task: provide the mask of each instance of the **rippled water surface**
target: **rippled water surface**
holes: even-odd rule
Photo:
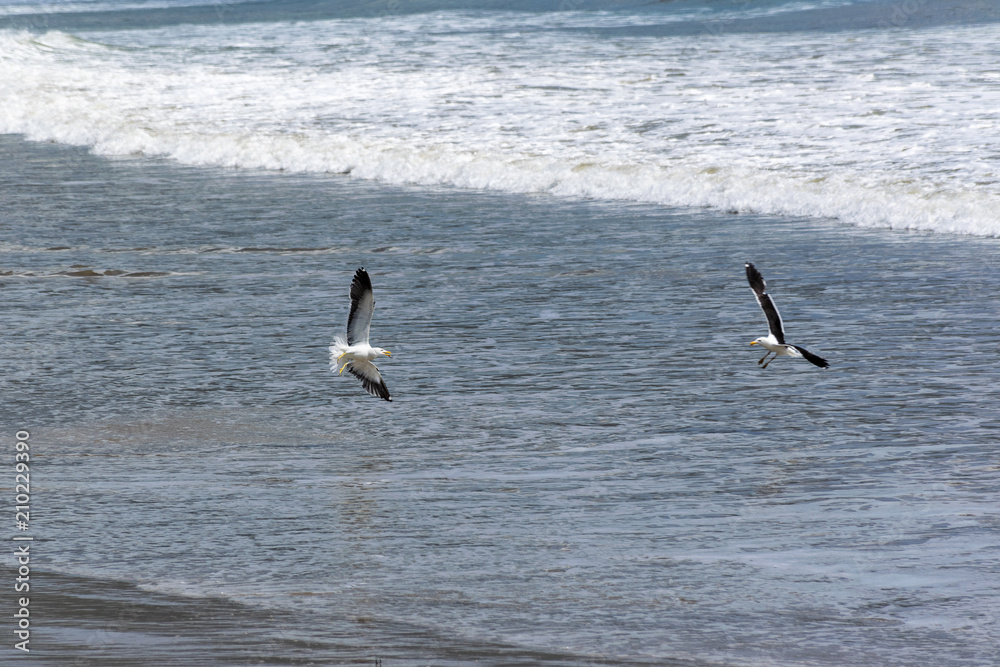
[[[31,431],[39,616],[35,660],[103,665],[130,658],[165,664],[319,663],[506,664],[990,665],[1000,636],[996,441],[1000,432],[996,239],[866,230],[827,221],[440,189],[394,189],[335,176],[207,169],[141,159],[106,160],[81,150],[6,138],[0,144],[4,234],[0,254],[5,333],[0,339],[4,424]],[[326,347],[347,320],[349,278],[363,264],[371,274],[378,303],[371,339],[394,353],[380,364],[394,399],[391,404],[366,396],[354,379],[330,374]],[[762,372],[750,342],[766,325],[742,274],[746,259],[759,266],[785,318],[789,339],[831,360],[830,370],[782,358]],[[170,643],[178,632],[193,638],[190,647]]]

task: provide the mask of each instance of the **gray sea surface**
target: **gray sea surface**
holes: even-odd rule
[[[431,188],[396,188],[334,176],[186,167],[150,159],[104,159],[77,148],[31,142],[0,136],[0,190],[4,459],[12,462],[15,430],[31,432],[32,652],[14,651],[9,620],[2,658],[54,665],[381,664],[936,665],[993,665],[1000,640],[998,466],[1000,379],[998,239],[856,228],[830,221]],[[359,265],[371,273],[377,302],[371,340],[394,354],[380,363],[394,402],[368,397],[355,379],[330,373],[326,347],[346,323],[350,277]],[[785,319],[788,339],[830,360],[830,370],[782,357],[763,371],[749,342],[767,331],[743,272],[748,259],[761,270]]]

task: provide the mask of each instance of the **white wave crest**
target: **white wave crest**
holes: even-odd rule
[[[429,32],[426,17],[401,17],[379,24],[390,36],[375,44],[367,35],[371,20],[260,27],[253,31],[202,27],[188,34],[134,31],[128,39],[106,34],[81,39],[60,33],[0,33],[0,132],[90,147],[99,154],[162,156],[190,165],[340,173],[397,184],[421,184],[692,206],[836,219],[863,226],[1000,236],[1000,181],[993,166],[1000,143],[1000,77],[983,62],[975,86],[943,88],[942,80],[957,66],[971,66],[963,44],[989,39],[988,31],[923,36],[938,47],[934,71],[893,34],[871,35],[861,47],[839,35],[828,35],[819,55],[863,62],[875,52],[898,51],[891,74],[846,71],[851,63],[822,62],[809,77],[787,69],[816,60],[797,36],[775,36],[773,45],[734,36],[705,64],[704,54],[684,54],[696,42],[668,45],[642,39],[607,44],[568,34],[519,37],[519,47],[482,31],[483,17],[477,17],[479,32]],[[814,86],[817,76],[827,77],[826,87]],[[284,46],[272,47],[278,30]],[[718,71],[744,78],[720,79]]]

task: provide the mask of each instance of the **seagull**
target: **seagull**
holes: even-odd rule
[[[364,388],[369,394],[391,402],[390,393],[377,367],[371,361],[381,355],[391,356],[390,351],[369,345],[369,331],[375,304],[372,285],[369,275],[362,266],[356,271],[350,288],[351,306],[348,319],[346,340],[338,334],[329,349],[331,358],[331,371],[338,369],[340,375],[346,370],[361,381]]]
[[[757,362],[765,369],[777,356],[790,356],[794,358],[803,358],[815,365],[822,368],[829,368],[829,362],[799,346],[786,344],[780,315],[770,296],[766,291],[766,284],[762,276],[752,263],[746,262],[746,275],[751,288],[768,321],[769,336],[757,338],[750,345],[759,344],[769,351]],[[765,361],[773,352],[774,356],[769,360]]]

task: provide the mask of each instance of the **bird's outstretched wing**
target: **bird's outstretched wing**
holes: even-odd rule
[[[363,267],[357,270],[353,279],[350,290],[351,304],[347,327],[347,345],[354,345],[360,343],[368,344],[369,338],[369,332],[375,304],[371,280]]]
[[[353,361],[347,368],[348,372],[361,381],[364,388],[369,394],[391,402],[391,397],[388,389],[377,367],[370,362],[364,361]]]
[[[821,368],[828,368],[829,364],[826,360],[814,354],[799,346],[793,345],[793,347],[808,361]]]
[[[779,344],[784,344],[784,333],[781,318],[777,308],[766,290],[766,284],[762,276],[752,263],[746,262],[746,273],[749,284],[754,293],[758,303],[766,316],[770,332]]]

